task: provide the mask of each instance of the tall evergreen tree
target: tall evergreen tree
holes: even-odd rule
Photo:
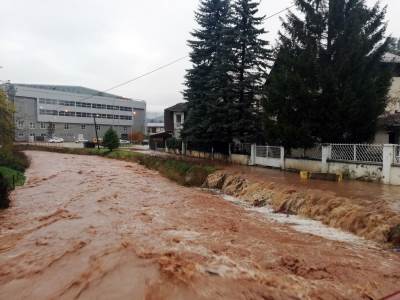
[[[366,7],[365,0],[296,0],[297,10],[304,15],[300,17],[291,12],[283,24],[284,32],[280,34],[280,41],[277,51],[275,64],[270,74],[266,90],[267,99],[264,106],[267,116],[267,135],[270,140],[283,143],[286,147],[309,147],[315,142],[367,142],[373,137],[378,117],[384,110],[391,81],[390,71],[382,64],[382,57],[387,50],[389,42],[385,37],[386,26],[384,22],[386,10],[380,8],[377,3],[373,8]]]
[[[8,147],[12,146],[14,139],[15,135],[14,130],[14,106],[12,102],[8,100],[6,94],[0,88],[0,146],[4,148],[4,147]]]
[[[266,33],[263,26],[265,16],[257,17],[259,1],[249,0],[236,0],[233,4],[233,43],[232,47],[234,52],[234,72],[232,73],[234,80],[233,88],[234,94],[234,109],[232,112],[232,125],[234,136],[235,137],[248,142],[254,142],[261,133],[261,106],[260,104],[262,87],[264,84],[269,60],[271,59],[271,50],[268,50],[268,42],[262,38]]]
[[[192,49],[190,56],[192,64],[192,68],[187,71],[184,96],[188,103],[188,114],[186,118],[182,135],[186,140],[198,143],[210,144],[223,142],[227,143],[232,140],[232,130],[229,125],[229,117],[230,105],[232,97],[230,72],[232,71],[232,60],[233,52],[231,48],[232,31],[231,30],[231,12],[229,0],[202,0],[198,11],[195,17],[198,24],[199,28],[192,33],[193,39],[189,41],[189,45]]]

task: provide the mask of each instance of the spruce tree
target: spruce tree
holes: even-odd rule
[[[268,49],[268,42],[262,38],[266,33],[263,26],[265,16],[257,17],[259,1],[249,0],[236,0],[233,4],[233,36],[234,66],[235,66],[233,74],[234,80],[233,88],[234,94],[234,110],[232,116],[232,125],[234,137],[246,142],[255,142],[261,133],[261,106],[260,104],[262,88],[264,84],[269,60],[271,59],[271,50]]]
[[[120,144],[120,141],[116,131],[111,127],[105,132],[103,139],[103,146],[107,148],[111,151],[112,151],[115,149],[119,148]]]
[[[367,7],[364,0],[296,0],[298,12],[303,13],[300,17],[291,12],[283,24],[284,32],[280,34],[280,40],[276,55],[276,62],[269,76],[266,92],[265,111],[266,111],[267,135],[270,140],[283,143],[286,147],[309,147],[315,142],[342,142],[347,143],[368,142],[374,135],[378,117],[384,110],[391,81],[390,72],[382,62],[382,57],[387,50],[389,42],[385,37],[385,10],[376,5],[371,8]]]
[[[187,71],[184,96],[188,103],[188,112],[182,133],[182,137],[188,141],[204,144],[229,143],[232,139],[232,130],[229,123],[229,114],[232,95],[230,84],[232,80],[229,75],[232,70],[232,59],[233,53],[231,49],[231,40],[232,38],[230,0],[202,0],[198,11],[195,17],[198,24],[199,28],[192,33],[193,39],[188,42],[192,50],[190,54],[190,58],[192,63],[192,68]]]

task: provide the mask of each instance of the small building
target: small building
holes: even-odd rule
[[[178,139],[181,137],[181,131],[187,115],[187,103],[179,103],[175,105],[164,110],[164,117],[165,131],[169,133],[174,137]]]
[[[146,135],[150,136],[150,135],[158,133],[165,132],[165,130],[164,123],[147,123],[146,128]]]
[[[384,57],[383,62],[393,65],[394,78],[393,76],[392,85],[389,94],[389,102],[386,108],[385,114],[380,117],[378,123],[378,128],[375,136],[374,143],[379,144],[400,144],[400,56],[391,53],[387,53]]]
[[[96,134],[94,122],[96,120],[98,134],[101,138],[109,128],[113,127],[122,139],[127,139],[129,133],[135,131],[144,132],[144,126],[146,111],[146,103],[142,101],[137,101],[87,88],[78,86],[23,84],[13,84],[9,83],[1,86],[6,92],[9,100],[14,102],[16,111],[14,116],[16,125],[15,140],[19,142],[24,142],[30,139],[45,140],[51,135],[63,138],[67,142],[73,141],[79,137],[90,140],[94,138]]]

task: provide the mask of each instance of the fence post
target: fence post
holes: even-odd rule
[[[256,163],[256,144],[251,144],[251,154],[249,164],[250,166],[254,166]]]
[[[391,170],[394,160],[394,151],[395,146],[391,144],[385,144],[383,148],[383,166],[382,173],[383,177],[382,178],[382,182],[385,184],[390,184],[391,180]]]
[[[182,142],[182,155],[185,156],[186,154],[186,144],[183,140]]]
[[[285,149],[284,147],[280,147],[280,154],[281,166],[281,170],[285,170]]]
[[[331,157],[331,151],[332,147],[333,146],[325,144],[327,145],[322,145],[322,155],[321,168],[321,172],[323,173],[327,173],[329,172],[329,168],[328,161]]]
[[[353,155],[353,161],[357,161],[357,145],[353,145],[354,152]]]

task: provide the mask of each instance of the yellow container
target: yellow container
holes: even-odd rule
[[[310,173],[307,171],[301,171],[300,174],[300,178],[303,180],[308,180],[310,177]]]
[[[337,179],[338,177],[338,182],[342,182],[343,180],[343,174],[338,173],[337,176],[338,176]]]

